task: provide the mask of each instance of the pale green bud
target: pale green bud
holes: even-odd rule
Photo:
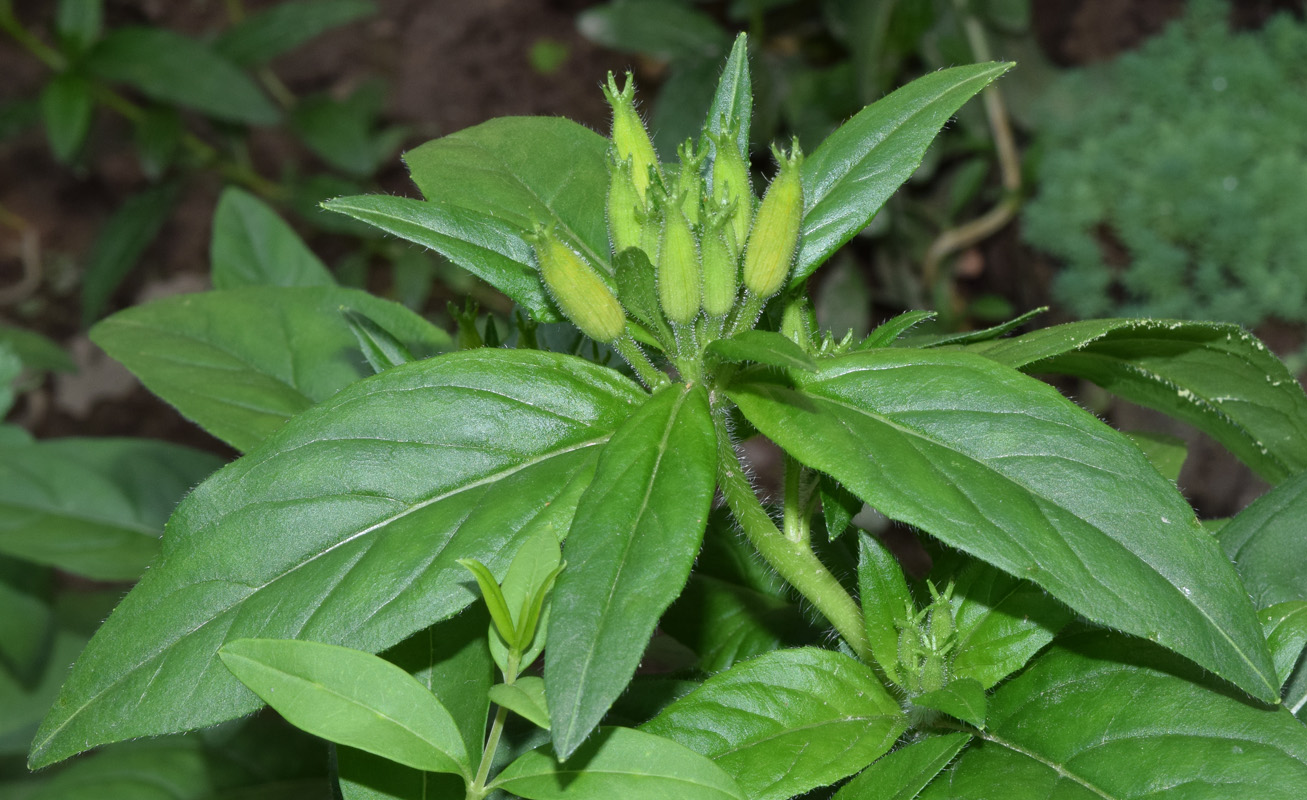
[[[657,285],[659,300],[666,318],[674,324],[689,324],[697,316],[700,306],[701,279],[698,247],[694,232],[680,207],[681,197],[664,197],[662,201],[663,224],[656,269]]]
[[[542,227],[537,229],[531,238],[543,281],[560,309],[584,334],[597,341],[612,342],[625,332],[625,311],[612,291],[594,269],[551,231]]]
[[[611,71],[603,91],[613,111],[612,140],[617,152],[618,160],[631,160],[633,182],[642,200],[647,200],[649,187],[653,175],[661,176],[660,166],[650,137],[634,105],[634,81],[631,73],[627,71],[625,86],[619,89]]]
[[[722,212],[710,219],[702,234],[701,247],[703,278],[703,289],[702,306],[709,317],[722,317],[731,311],[735,304],[738,292],[738,251],[733,241],[733,232],[726,215]]]
[[[700,222],[700,209],[703,192],[703,183],[701,172],[706,153],[702,152],[696,153],[693,141],[687,140],[678,147],[680,170],[678,174],[676,192],[681,198],[681,210],[690,223],[697,226]]]
[[[643,243],[644,224],[648,215],[642,198],[633,181],[631,159],[614,160],[610,167],[610,186],[607,201],[607,214],[610,239],[614,255],[632,247],[640,247]]]
[[[712,168],[712,198],[717,204],[731,207],[731,222],[736,242],[745,243],[751,224],[754,204],[749,167],[736,144],[736,130],[729,130],[713,137],[716,153]]]
[[[771,183],[754,219],[745,250],[743,269],[743,281],[747,289],[757,297],[767,298],[777,293],[785,284],[797,249],[803,212],[803,197],[800,166],[803,156],[795,139],[789,156],[785,157],[776,147],[772,149],[780,164],[780,170]]]

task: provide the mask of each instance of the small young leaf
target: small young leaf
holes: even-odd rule
[[[941,736],[932,736],[900,748],[876,761],[836,793],[833,800],[913,800],[925,786],[938,775],[972,738],[970,734],[954,733]]]
[[[901,684],[898,668],[899,631],[895,621],[903,619],[909,608],[915,608],[901,567],[893,555],[879,539],[863,531],[858,531],[859,561],[858,571],[859,589],[869,646],[874,659],[892,681]]]
[[[104,80],[128,84],[145,95],[161,102],[193,109],[218,119],[257,125],[276,124],[280,114],[254,81],[229,61],[202,42],[162,28],[150,27],[123,27],[113,31],[99,41],[87,56],[86,67],[91,74]]]
[[[506,604],[512,615],[516,632],[513,637],[503,637],[493,630],[489,641],[491,653],[502,670],[508,670],[509,641],[517,640],[524,651],[518,666],[519,670],[525,670],[543,650],[547,633],[547,603],[549,592],[561,566],[561,552],[558,541],[560,536],[567,534],[544,524],[535,529],[519,550],[509,567],[501,586]]]
[[[213,285],[217,289],[231,289],[257,285],[276,286],[333,286],[336,282],[325,266],[292,229],[263,201],[238,187],[230,186],[223,191],[214,214],[210,254]]]
[[[707,153],[704,169],[710,175],[716,156],[716,137],[726,132],[724,125],[733,124],[738,126],[735,142],[741,156],[747,160],[750,152],[750,125],[752,120],[753,102],[751,78],[748,60],[748,46],[746,34],[740,33],[736,37],[729,56],[722,70],[718,85],[702,129],[707,134],[699,144]]]
[[[716,339],[709,344],[707,350],[728,362],[739,363],[749,361],[777,367],[811,371],[816,369],[816,361],[792,340],[779,333],[769,331],[745,330],[727,339]]]
[[[90,82],[83,76],[69,71],[54,76],[42,91],[40,100],[42,113],[48,140],[55,159],[62,164],[70,163],[80,149],[89,129],[94,106]]]
[[[909,311],[900,314],[883,323],[876,328],[861,342],[856,345],[854,350],[866,350],[893,345],[902,335],[916,325],[935,317],[937,312],[929,311]]]
[[[1307,550],[1303,546],[1303,520],[1307,518],[1307,471],[1288,479],[1249,505],[1222,527],[1216,535],[1223,550],[1234,563],[1255,605],[1264,608],[1284,602],[1307,599]]]
[[[944,688],[916,696],[911,701],[916,705],[943,712],[983,730],[985,726],[985,711],[986,703],[984,687],[975,679],[963,677],[949,682]]]
[[[512,618],[497,580],[484,565],[474,559],[458,559],[457,562],[469,571],[474,577],[481,591],[482,597],[497,631],[506,641],[511,649],[519,646]]]
[[[375,5],[367,0],[289,0],[275,5],[245,18],[218,37],[213,46],[215,51],[237,65],[250,66],[266,63],[284,53],[295,49],[326,31],[376,13]]]
[[[997,325],[982,330],[953,333],[913,336],[900,340],[900,345],[925,348],[952,345],[964,345],[997,340],[1048,310],[1047,307],[1039,307]]]
[[[404,670],[372,654],[347,648],[305,641],[269,639],[239,639],[227,643],[218,651],[221,660],[234,675],[292,724],[315,735],[385,757],[403,765],[432,772],[450,772],[470,777],[473,770],[456,724],[439,700]]]
[[[57,7],[55,21],[55,29],[63,49],[71,54],[78,55],[85,52],[100,36],[103,22],[103,0],[59,0]]]
[[[171,164],[182,142],[184,131],[181,115],[175,109],[168,107],[145,108],[142,115],[137,121],[134,132],[134,139],[142,171],[151,180],[160,180]]]
[[[566,566],[565,562],[560,564],[546,576],[545,580],[530,599],[524,606],[518,617],[517,640],[524,647],[531,646],[524,656],[524,664],[529,664],[526,658],[538,653],[545,643],[545,612],[553,586],[558,576]],[[537,639],[537,631],[540,635]]]
[[[386,369],[414,360],[414,356],[403,343],[363,313],[352,309],[342,309],[342,313],[355,337],[364,356],[374,371],[378,373]]]
[[[1143,452],[1145,456],[1161,474],[1176,483],[1188,454],[1187,447],[1181,438],[1164,434],[1147,432],[1126,432],[1125,435]]]
[[[514,712],[541,728],[547,730],[551,727],[547,707],[543,679],[533,676],[519,677],[514,684],[497,684],[489,690],[489,700]]]
[[[1288,681],[1307,644],[1307,600],[1281,603],[1263,610],[1259,614],[1275,666],[1282,685]]]
[[[672,340],[672,334],[658,303],[654,268],[644,251],[633,248],[629,248],[615,256],[615,278],[618,299],[628,313],[666,341]]]
[[[39,371],[47,371],[74,372],[77,368],[75,362],[60,346],[41,334],[21,328],[0,324],[0,345],[8,346],[26,368]]]
[[[603,728],[584,743],[568,761],[560,763],[547,745],[523,755],[507,767],[489,785],[531,800],[667,800],[745,800],[746,796],[731,777],[711,761],[675,742],[637,730],[625,728]]]
[[[179,186],[172,184],[162,184],[135,195],[124,202],[105,224],[95,241],[88,257],[82,288],[82,309],[83,323],[88,325],[95,321],[116,289],[135,266],[142,254],[155,238],[174,209]]]
[[[864,507],[863,501],[828,476],[822,475],[819,480],[818,493],[821,502],[823,518],[826,528],[828,539],[832,541],[838,538],[849,528],[853,519]]]
[[[376,131],[379,114],[384,103],[385,87],[380,81],[370,81],[362,84],[343,100],[327,94],[312,95],[299,100],[292,113],[291,126],[307,146],[328,164],[346,174],[365,179],[375,173],[383,159],[389,159],[408,131],[400,126]]]

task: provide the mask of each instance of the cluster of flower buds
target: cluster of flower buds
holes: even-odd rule
[[[724,119],[721,133],[707,133],[698,145],[689,140],[678,149],[679,164],[661,164],[634,103],[634,87],[629,74],[622,88],[610,72],[604,91],[613,113],[610,179],[606,210],[613,260],[630,249],[642,252],[653,274],[657,303],[674,339],[660,343],[668,354],[683,352],[686,341],[705,345],[707,340],[752,326],[766,301],[785,287],[798,245],[803,203],[800,169],[802,157],[796,141],[788,155],[773,147],[780,168],[760,203],[753,194],[746,152],[739,147],[739,121]],[[540,229],[533,240],[542,275],[560,309],[587,335],[610,343],[625,335],[625,312],[607,281],[552,231]]]
[[[949,679],[949,669],[956,644],[956,625],[951,601],[954,587],[951,581],[942,593],[930,582],[926,583],[933,602],[919,611],[908,600],[905,618],[895,622],[899,629],[898,672],[904,689],[915,695],[944,688]]]

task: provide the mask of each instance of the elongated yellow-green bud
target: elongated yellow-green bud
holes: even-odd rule
[[[656,270],[658,295],[664,314],[671,323],[683,325],[692,322],[698,313],[700,305],[701,281],[698,246],[692,229],[680,207],[681,197],[663,197],[661,202],[663,213],[663,225]]]
[[[700,209],[703,192],[703,183],[701,172],[706,153],[702,152],[696,153],[693,140],[687,140],[678,147],[680,170],[678,174],[676,192],[681,198],[681,210],[690,223],[697,226],[700,222]]]
[[[610,186],[607,201],[607,215],[610,240],[615,255],[629,248],[642,246],[643,228],[647,215],[645,204],[632,179],[632,160],[628,159],[614,160],[610,165]]]
[[[716,152],[712,168],[712,197],[717,204],[731,206],[731,223],[736,242],[743,243],[748,235],[752,219],[754,203],[749,168],[736,143],[736,131],[729,130],[713,137]]]
[[[592,267],[551,231],[540,226],[531,237],[542,278],[559,308],[585,335],[602,342],[613,342],[625,332],[625,313],[617,298]]]
[[[646,200],[653,173],[661,177],[660,166],[650,137],[634,105],[634,81],[631,73],[627,71],[625,87],[619,89],[612,73],[610,71],[604,93],[613,111],[612,140],[620,160],[630,159],[632,163],[632,178],[642,200]]]
[[[769,298],[783,287],[796,252],[803,211],[803,197],[800,169],[803,156],[795,139],[790,154],[787,158],[774,146],[773,152],[780,163],[780,171],[773,179],[756,214],[746,245],[742,276],[745,287],[758,298]]]
[[[733,241],[733,232],[724,210],[709,220],[702,234],[700,246],[702,259],[703,285],[702,307],[709,317],[722,317],[729,313],[734,306],[738,292],[738,251]]]

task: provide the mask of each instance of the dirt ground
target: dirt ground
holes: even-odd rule
[[[503,114],[564,115],[600,130],[607,126],[606,107],[596,84],[605,71],[632,67],[632,57],[600,48],[578,35],[575,16],[591,3],[578,0],[377,0],[378,16],[324,36],[273,63],[273,72],[296,94],[325,90],[343,94],[371,76],[389,81],[386,121],[413,126],[409,146]],[[128,125],[108,113],[98,113],[91,135],[91,150],[83,168],[72,170],[53,163],[39,127],[0,143],[0,207],[23,219],[39,242],[43,279],[36,291],[0,310],[0,320],[42,331],[72,349],[84,369],[80,376],[53,378],[17,412],[39,436],[140,436],[169,439],[231,455],[225,447],[195,428],[106,360],[85,338],[77,297],[79,267],[102,224],[124,199],[148,184],[135,162]],[[1039,0],[1033,3],[1033,29],[1041,48],[1054,63],[1068,66],[1102,60],[1133,47],[1184,10],[1184,0]],[[122,307],[150,294],[204,288],[211,217],[221,182],[212,176],[190,181],[174,213],[136,271],[113,298],[112,307]],[[965,290],[1003,294],[1022,310],[1044,303],[1053,265],[1023,246],[1013,225],[981,247],[988,269]],[[1210,442],[1195,440],[1192,468],[1181,483],[1205,515],[1231,514],[1262,490],[1262,486]],[[220,28],[227,6],[215,0],[106,0],[107,25],[149,24],[197,35]],[[283,132],[258,130],[249,141],[250,162],[260,173],[274,178],[290,167],[306,172],[321,169],[314,157]],[[6,37],[0,40],[0,103],[35,93],[46,76],[44,68]],[[20,239],[10,227],[0,227],[0,291],[21,281]],[[1303,0],[1238,0],[1236,24],[1251,27],[1281,8],[1302,11]],[[569,55],[556,75],[542,75],[532,69],[527,54],[542,39],[563,44]],[[17,16],[46,37],[54,4],[43,0],[17,0]],[[413,193],[397,158],[377,176],[377,191]],[[305,230],[314,248],[329,254],[341,247],[332,235]],[[633,65],[653,81],[649,63]],[[270,4],[245,0],[247,12]],[[701,4],[719,14],[724,2]]]

